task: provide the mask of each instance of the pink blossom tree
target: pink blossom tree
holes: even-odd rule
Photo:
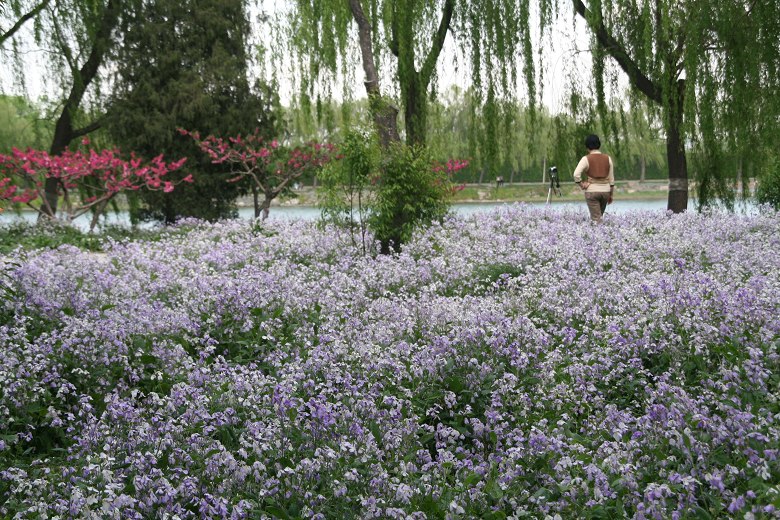
[[[470,163],[469,160],[457,159],[450,158],[446,163],[442,164],[436,161],[435,160],[432,166],[432,171],[438,173],[445,173],[450,192],[454,195],[457,192],[461,191],[465,188],[465,184],[456,185],[451,183],[451,181],[455,173],[468,167]]]
[[[182,167],[187,158],[173,162],[165,163],[162,154],[147,162],[131,154],[130,160],[123,159],[118,149],[69,151],[53,156],[44,151],[30,149],[23,151],[14,148],[9,155],[0,154],[0,202],[25,205],[43,216],[51,218],[54,212],[46,195],[46,184],[55,181],[59,187],[58,197],[63,199],[62,212],[66,220],[70,221],[90,211],[94,213],[90,225],[91,232],[111,200],[120,193],[145,189],[172,192],[178,183],[194,181],[190,175],[177,182],[167,180],[166,175]],[[86,139],[82,143],[85,147],[90,143]]]
[[[256,131],[250,135],[222,138],[211,135],[202,139],[198,133],[180,129],[180,134],[192,137],[203,152],[210,156],[213,164],[224,164],[230,166],[233,176],[228,182],[237,182],[246,178],[250,180],[254,200],[255,218],[261,217],[264,221],[269,215],[271,202],[286,190],[290,189],[292,183],[307,173],[316,171],[332,159],[335,153],[335,148],[332,144],[309,143],[296,147],[281,146],[275,139],[267,143]],[[259,193],[263,193],[263,201],[259,201]]]

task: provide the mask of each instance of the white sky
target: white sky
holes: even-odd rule
[[[558,20],[553,24],[551,38],[544,39],[543,65],[544,75],[539,86],[542,93],[542,102],[553,112],[565,111],[565,103],[569,91],[566,84],[572,77],[579,76],[586,82],[590,77],[591,57],[588,51],[589,38],[584,23],[581,19],[573,20],[574,12],[564,5]],[[48,77],[43,63],[46,51],[29,43],[21,49],[24,57],[23,70],[26,89],[30,98],[35,100],[45,96],[54,97],[57,81]],[[455,45],[452,35],[448,35],[444,51],[439,61],[438,74],[438,92],[444,92],[452,85],[467,87],[467,75],[463,71],[468,59]],[[0,54],[0,92],[8,94],[22,94],[23,90],[14,79],[19,74],[8,52]],[[280,97],[283,103],[289,102],[295,90],[294,77],[281,75],[280,80]],[[353,95],[358,99],[364,96],[362,67],[356,61],[355,71],[351,78]],[[278,0],[261,0],[266,13],[273,13],[284,7],[285,2]],[[253,38],[264,31],[259,30],[257,19],[258,11],[253,11]],[[526,99],[522,78],[517,93],[519,99]],[[388,90],[392,82],[387,78],[382,79],[383,86]],[[30,35],[31,24],[26,25],[27,42],[32,42]],[[461,64],[456,71],[453,61]],[[522,65],[518,65],[518,70],[522,70]],[[573,75],[572,70],[580,71]]]

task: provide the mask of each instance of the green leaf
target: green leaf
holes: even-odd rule
[[[544,487],[540,487],[532,496],[532,498],[537,499],[541,498],[545,499],[551,495],[551,494],[550,490]]]
[[[291,518],[286,510],[280,506],[275,504],[269,504],[264,507],[264,512],[265,512],[275,518],[287,519]]]
[[[471,487],[482,479],[482,476],[475,472],[472,472],[465,478],[463,482],[466,487],[469,488]]]
[[[139,359],[140,362],[145,365],[148,364],[153,364],[157,362],[157,358],[154,356],[150,354],[142,354]]]
[[[208,459],[214,456],[215,455],[222,453],[222,450],[218,449],[212,449],[205,453],[204,458],[207,459]]]
[[[375,421],[371,421],[369,424],[369,429],[371,432],[376,442],[381,445],[382,441],[382,436],[379,427],[378,423]]]
[[[596,505],[595,507],[591,508],[589,513],[591,518],[611,518],[609,511],[607,511],[603,505]]]
[[[698,518],[704,520],[711,520],[712,516],[708,511],[699,506],[694,505],[691,509],[697,519]]]
[[[452,375],[445,380],[445,386],[451,391],[456,394],[461,394],[466,387],[466,385],[462,378],[457,375]]]
[[[496,501],[500,501],[504,495],[503,491],[500,487],[495,481],[491,481],[486,485],[485,490],[490,497]]]

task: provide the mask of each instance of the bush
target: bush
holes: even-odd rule
[[[434,163],[427,149],[422,147],[412,147],[397,143],[387,150],[381,169],[381,176],[378,180],[375,201],[369,223],[381,245],[382,254],[389,253],[391,248],[398,252],[402,244],[408,241],[417,227],[428,224],[443,217],[447,213],[452,190],[446,171],[434,168]]]
[[[377,171],[378,159],[378,148],[376,143],[368,133],[357,131],[349,131],[340,147],[341,160],[331,162],[318,173],[318,178],[321,182],[318,197],[323,222],[348,230],[354,246],[358,247],[358,234],[360,238],[360,246],[365,254],[367,247],[366,242],[368,219],[370,208],[370,195],[369,190],[371,175]]]

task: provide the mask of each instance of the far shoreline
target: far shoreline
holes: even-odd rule
[[[549,183],[533,182],[522,182],[510,184],[506,183],[499,188],[494,184],[462,184],[450,200],[451,204],[510,203],[542,203],[547,201],[549,190]],[[668,196],[668,180],[656,180],[640,181],[633,180],[629,181],[616,181],[615,200],[627,200],[642,201],[665,200]],[[293,195],[272,201],[272,206],[293,207],[317,207],[317,188],[313,186],[304,186],[293,190]],[[582,192],[572,183],[562,183],[560,189],[561,197],[551,193],[551,201],[574,202],[583,200]],[[240,207],[253,207],[252,197],[246,196],[238,199],[236,204]]]

